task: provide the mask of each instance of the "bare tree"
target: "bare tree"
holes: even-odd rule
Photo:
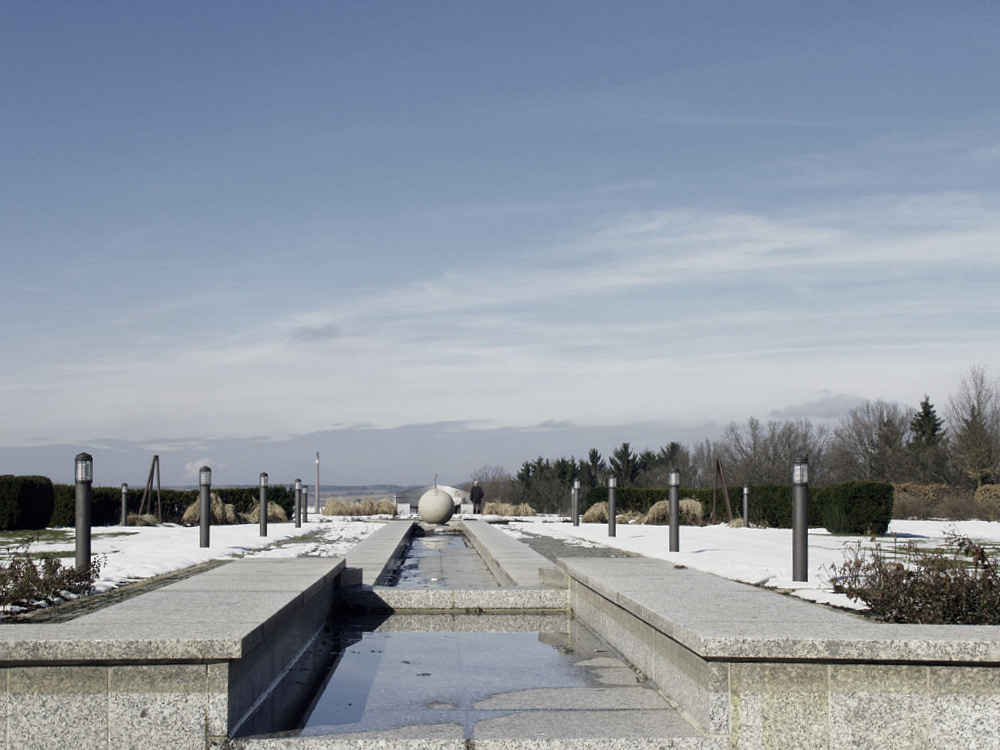
[[[911,411],[894,402],[880,400],[868,401],[850,411],[835,430],[830,452],[828,468],[832,478],[839,481],[854,481],[859,480],[896,482],[908,479],[911,473],[911,452],[908,448]]]
[[[715,447],[716,453],[722,460],[729,484],[761,484],[790,483],[793,463],[800,456],[808,456],[811,465],[813,478],[820,476],[829,438],[826,427],[814,427],[808,419],[796,420],[770,421],[765,425],[752,416],[743,427],[733,422],[727,427],[720,442]]]
[[[989,379],[983,366],[972,366],[960,383],[957,392],[950,397],[947,418],[952,438],[951,444],[955,461],[961,472],[978,486],[994,482],[997,478],[1000,465],[1000,383],[995,379]]]
[[[471,474],[471,480],[478,481],[484,492],[484,498],[490,502],[510,502],[514,495],[516,484],[514,477],[501,466],[485,465]]]

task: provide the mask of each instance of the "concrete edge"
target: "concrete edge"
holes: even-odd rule
[[[502,586],[513,587],[540,586],[547,587],[566,588],[568,582],[565,573],[545,557],[510,536],[479,519],[470,519],[466,518],[459,521],[467,539]]]
[[[774,592],[688,569],[679,570],[669,561],[646,559],[637,567],[634,559],[625,579],[620,559],[560,558],[557,565],[575,582],[590,589],[704,659],[711,661],[788,661],[941,664],[1000,666],[1000,628],[993,626],[951,625],[908,625],[877,622]]]
[[[348,551],[346,561],[348,567],[361,570],[361,584],[369,586],[374,586],[384,574],[394,568],[406,549],[417,525],[414,520],[396,519],[387,522]]]

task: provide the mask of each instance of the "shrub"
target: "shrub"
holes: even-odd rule
[[[894,485],[893,517],[901,519],[932,519],[965,520],[978,516],[972,490],[943,484],[924,484],[902,483]]]
[[[996,521],[1000,520],[1000,485],[982,485],[976,491],[974,497],[974,502],[975,516],[982,520],[989,521]]]
[[[834,590],[866,604],[870,615],[889,622],[927,624],[967,624],[1000,625],[1000,578],[996,562],[991,560],[984,549],[964,536],[948,535],[949,552],[940,550],[920,551],[911,545],[906,547],[903,559],[885,551],[877,544],[870,550],[864,550],[859,543],[849,551],[842,566],[832,566],[831,579]]]
[[[0,605],[30,607],[45,603],[52,603],[70,594],[76,595],[89,593],[100,572],[102,560],[95,558],[91,565],[84,569],[78,569],[74,566],[64,567],[58,559],[53,557],[44,558],[38,564],[31,556],[28,541],[21,545],[8,551],[9,558],[0,568]]]
[[[40,476],[25,476],[4,475],[0,477],[0,529],[6,530],[21,529],[38,529],[45,528],[52,513],[55,502],[53,484],[49,478]]]
[[[893,488],[891,484],[876,482],[849,482],[823,488],[822,511],[823,525],[832,533],[863,534],[884,534],[887,530],[892,517],[893,501]]]

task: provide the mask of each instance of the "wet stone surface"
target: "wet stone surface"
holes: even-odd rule
[[[397,631],[393,616],[375,626],[372,622],[346,625],[339,634],[335,671],[302,726],[301,736],[332,735],[356,738],[402,732],[413,737],[443,734],[468,738],[541,736],[550,731],[561,737],[589,737],[682,736],[691,731],[661,696],[600,639],[564,614],[530,620],[527,632],[522,618],[483,617],[482,627],[490,632],[477,631],[474,619],[465,618],[463,630],[449,630],[450,620],[425,632]]]
[[[516,537],[519,541],[545,557],[553,561],[560,557],[591,557],[614,558],[642,557],[639,555],[611,547],[587,543],[583,544],[566,541],[550,536],[537,535],[517,529],[518,533]],[[498,524],[498,528],[505,526]]]

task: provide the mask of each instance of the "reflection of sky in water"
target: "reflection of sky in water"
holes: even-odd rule
[[[478,720],[503,715],[511,711],[476,709],[476,703],[498,694],[537,688],[594,687],[600,683],[589,667],[576,663],[607,654],[601,642],[585,636],[586,643],[571,643],[568,633],[508,632],[369,632],[346,648],[334,672],[306,722],[302,734],[313,735],[386,729],[412,724],[453,724],[464,727],[467,734]]]

